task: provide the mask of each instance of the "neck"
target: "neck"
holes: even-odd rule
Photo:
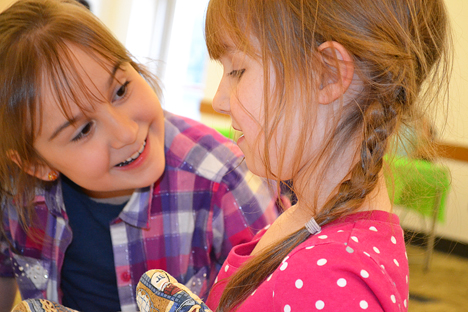
[[[345,180],[349,178],[350,171],[355,165],[357,161],[356,149],[352,149],[354,143],[350,143],[348,147],[338,160],[332,163],[326,163],[316,167],[313,172],[304,172],[300,174],[298,179],[294,181],[294,187],[298,189],[299,193],[298,195],[300,208],[297,210],[307,210],[310,217],[318,215],[325,205],[338,191],[338,186]],[[389,197],[382,169],[378,175],[378,180],[375,187],[366,197],[363,203],[354,211],[384,210],[389,212],[393,209]],[[311,218],[306,218],[305,222]]]
[[[135,190],[133,189],[126,190],[110,191],[93,191],[82,188],[83,193],[84,193],[88,196],[95,199],[107,199],[111,198],[128,197],[132,195]]]

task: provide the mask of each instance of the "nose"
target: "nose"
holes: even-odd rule
[[[128,111],[118,109],[114,107],[109,107],[108,110],[109,114],[107,114],[106,127],[108,128],[108,132],[110,140],[110,144],[112,148],[118,149],[123,147],[127,145],[133,144],[137,139],[138,131],[138,123],[134,121]]]
[[[222,78],[219,85],[214,97],[213,98],[212,103],[213,109],[219,113],[230,115],[230,93],[231,89],[228,82],[225,78]]]

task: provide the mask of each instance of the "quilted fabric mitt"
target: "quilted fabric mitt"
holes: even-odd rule
[[[137,302],[141,312],[151,312],[155,311],[168,312],[212,312],[202,301],[198,296],[194,294],[184,285],[179,283],[169,274],[162,270],[149,270],[141,278],[136,290]]]
[[[57,303],[42,299],[29,299],[22,301],[17,305],[13,308],[12,312],[77,312],[77,311],[65,307]]]

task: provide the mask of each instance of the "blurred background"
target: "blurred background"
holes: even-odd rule
[[[468,311],[468,17],[468,0],[445,0],[451,18],[455,50],[453,74],[450,86],[449,107],[447,113],[441,108],[433,126],[437,135],[435,139],[438,147],[437,165],[446,168],[451,175],[451,184],[442,200],[434,195],[434,207],[439,207],[437,218],[433,218],[432,205],[428,212],[422,214],[416,210],[410,209],[403,204],[394,209],[399,214],[408,237],[408,253],[410,261],[410,300],[409,311]],[[163,89],[163,106],[166,110],[198,120],[218,129],[230,129],[229,119],[214,112],[211,108],[211,101],[215,93],[222,71],[219,64],[209,61],[204,43],[203,20],[208,0],[88,0],[91,9],[139,61],[147,65],[161,80]],[[434,220],[434,254],[430,255],[430,263],[426,263],[428,235]],[[0,0],[0,12],[12,4],[16,0]]]

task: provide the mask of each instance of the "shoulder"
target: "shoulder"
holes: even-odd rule
[[[215,130],[197,121],[184,117],[165,112],[165,148],[167,165],[181,169],[191,171],[203,177],[216,182],[220,182],[225,174],[234,168],[237,168],[242,159],[242,153],[238,147],[231,141]]]
[[[62,202],[62,195],[60,189],[60,186],[56,186],[55,183],[50,189],[46,189],[42,187],[35,187],[35,195],[33,201],[33,205],[35,212],[36,216],[43,219],[49,214],[54,212],[60,208],[56,201]],[[3,197],[1,203],[1,211],[3,215],[3,222],[11,221],[19,222],[20,218],[18,212],[19,207],[16,206],[14,198],[10,197]],[[60,192],[57,192],[58,189]]]
[[[398,226],[394,224],[377,220],[363,220],[348,222],[324,228],[321,232],[311,237],[292,251],[272,275],[271,280],[278,291],[285,289],[293,294],[302,292],[312,294],[309,298],[310,304],[319,306],[324,305],[334,310],[339,310],[346,307],[347,311],[360,310],[364,307],[368,307],[373,311],[378,311],[383,306],[385,311],[392,311],[406,305],[408,301],[408,264],[403,240]],[[285,305],[289,295],[285,294],[286,298],[277,297],[277,304]],[[300,302],[296,300],[294,304]]]

